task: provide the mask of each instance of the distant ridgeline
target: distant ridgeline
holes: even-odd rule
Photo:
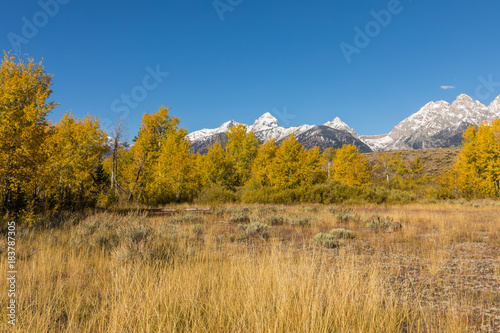
[[[484,120],[489,122],[500,117],[500,95],[490,105],[486,106],[462,93],[452,104],[442,101],[428,103],[417,112],[401,122],[388,134],[369,136],[359,135],[338,117],[322,125],[303,125],[295,127],[279,127],[277,119],[267,112],[256,120],[252,126],[245,125],[248,131],[252,131],[258,139],[264,142],[273,139],[279,144],[293,132],[300,143],[306,148],[319,147],[321,151],[329,147],[338,148],[345,144],[354,144],[360,152],[414,149],[461,147],[462,143],[462,134],[470,126],[479,126]],[[218,142],[224,146],[227,139],[225,133],[233,126],[240,124],[234,121],[229,121],[214,129],[204,129],[187,134],[195,152],[206,153],[208,149],[214,142]]]

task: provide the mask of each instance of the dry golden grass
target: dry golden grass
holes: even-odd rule
[[[499,208],[452,205],[368,206],[349,208],[320,206],[226,205],[212,208],[211,213],[180,212],[168,215],[97,213],[74,225],[66,225],[56,229],[30,232],[19,230],[17,267],[18,311],[17,331],[22,332],[477,332],[497,332],[500,328],[500,237]],[[343,239],[335,249],[316,246],[312,239],[319,232],[326,233],[333,228],[353,230],[354,240]],[[237,223],[230,223],[243,215],[252,221],[272,225],[269,230],[242,238]],[[375,232],[366,226],[373,216],[402,223],[402,230],[393,232]],[[1,329],[13,329],[6,322],[6,308],[2,307]],[[0,270],[7,272],[6,256],[2,255]],[[0,279],[0,290],[7,290],[7,280]],[[349,214],[349,221],[339,222],[340,214]],[[0,303],[6,304],[8,295],[0,293]]]

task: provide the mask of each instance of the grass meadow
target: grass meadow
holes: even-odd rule
[[[7,308],[1,307],[1,332],[451,332],[500,332],[500,208],[495,203],[481,202],[470,204],[456,202],[444,204],[414,204],[406,206],[358,206],[352,207],[313,205],[220,205],[203,212],[184,211],[188,206],[167,207],[181,209],[175,212],[152,212],[132,210],[97,211],[64,216],[55,227],[17,229],[17,324],[15,329],[7,324]],[[0,268],[2,272],[8,271],[6,253],[1,253]],[[0,279],[0,290],[8,290],[7,279]],[[7,292],[1,292],[0,303],[8,303]]]

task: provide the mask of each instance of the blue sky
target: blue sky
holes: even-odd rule
[[[170,108],[173,115],[181,118],[181,126],[191,131],[216,127],[230,119],[249,124],[265,112],[275,113],[282,125],[321,124],[338,116],[360,134],[380,134],[389,132],[395,125],[431,100],[453,101],[458,94],[465,93],[488,105],[500,92],[500,2],[495,0],[463,1],[393,0],[389,1],[347,0],[340,1],[322,0],[306,1],[286,0],[196,0],[94,1],[68,0],[10,1],[0,4],[0,49],[11,50],[13,41],[20,44],[22,53],[43,61],[47,72],[53,73],[53,95],[60,104],[50,117],[56,122],[67,109],[80,118],[88,113],[101,116],[106,123],[113,123],[119,114],[126,117],[130,141],[136,135],[143,112],[155,112],[162,104]],[[347,58],[343,49],[351,52]],[[455,89],[441,89],[452,85]]]

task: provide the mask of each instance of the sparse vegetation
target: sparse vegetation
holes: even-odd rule
[[[288,221],[288,219],[282,215],[273,215],[265,217],[265,222],[273,226],[278,226],[282,225]]]
[[[335,248],[337,245],[337,238],[335,235],[328,233],[327,234],[323,233],[319,233],[314,236],[314,242],[318,245],[327,248]]]
[[[265,222],[265,214],[256,214],[265,208],[271,220],[315,219],[313,224],[279,224],[271,227],[268,222],[222,223],[219,214],[205,214],[201,222],[195,223],[190,218],[172,221],[172,217],[191,216],[195,214],[166,213],[162,215],[91,213],[84,217],[67,217],[69,222],[51,229],[33,228],[19,236],[18,249],[19,330],[25,332],[76,332],[173,331],[177,332],[266,331],[272,327],[279,331],[296,332],[340,331],[385,332],[496,332],[500,327],[498,301],[500,297],[500,236],[498,207],[487,202],[483,205],[464,205],[450,202],[446,205],[376,206],[351,206],[349,210],[363,221],[373,222],[376,230],[383,231],[402,220],[404,232],[372,232],[368,225],[350,220],[340,223],[327,209],[309,213],[300,206],[221,206],[225,216],[253,214]],[[7,271],[6,256],[1,256],[0,269]],[[7,289],[7,281],[2,279],[0,288]],[[0,301],[5,303],[6,295],[0,294]],[[0,313],[5,318],[5,306]]]
[[[240,225],[236,228],[241,232],[240,234],[240,238],[241,240],[245,240],[251,238],[256,238],[267,239],[269,235],[269,230],[271,227],[265,224],[258,222],[254,222],[248,225]]]
[[[204,217],[200,215],[188,214],[184,215],[174,216],[169,219],[169,223],[176,224],[186,223],[197,224],[201,223],[204,221]]]
[[[359,221],[359,216],[355,215],[351,210],[345,210],[340,212],[335,216],[338,221],[346,223],[347,222],[352,221],[356,222]]]
[[[249,223],[250,221],[250,217],[246,215],[242,214],[235,214],[237,215],[232,215],[229,219],[230,222],[233,223]]]
[[[372,220],[367,223],[367,227],[372,231],[375,232],[386,231],[391,226],[392,222],[387,219],[385,219],[378,217],[373,217],[370,219]]]
[[[311,218],[309,217],[293,217],[289,219],[289,223],[291,226],[295,226],[304,227],[311,225]]]
[[[347,230],[342,228],[334,228],[336,229],[332,229],[329,233],[336,236],[337,238],[344,239],[350,239],[354,238],[353,232],[351,230]]]

